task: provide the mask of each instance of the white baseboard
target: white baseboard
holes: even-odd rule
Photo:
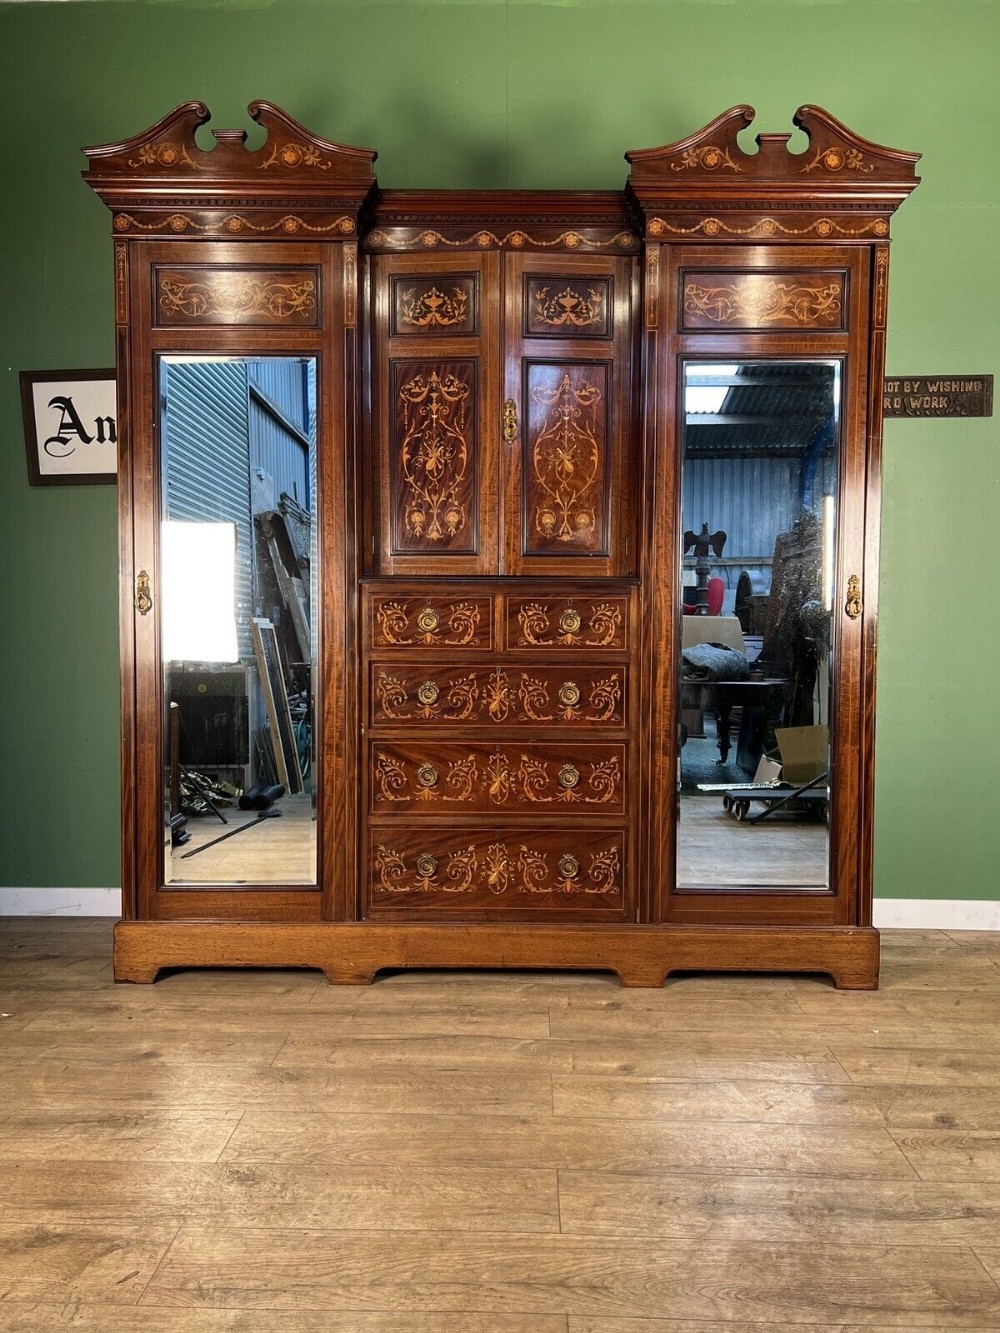
[[[875,899],[873,906],[873,924],[880,929],[902,928],[907,929],[975,930],[1000,931],[1000,901],[976,900],[890,899],[892,898]]]
[[[121,891],[120,887],[56,888],[22,888],[0,887],[0,916],[56,916],[119,917],[121,913]]]
[[[899,899],[875,899],[872,923],[879,928],[982,930],[1000,931],[1000,901]],[[120,917],[121,893],[119,888],[0,888],[0,916],[67,916]]]

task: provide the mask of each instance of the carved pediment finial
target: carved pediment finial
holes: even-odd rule
[[[260,149],[247,149],[245,129],[212,129],[215,145],[206,151],[195,142],[196,131],[210,120],[210,110],[201,101],[184,102],[146,130],[129,139],[82,149],[90,161],[84,177],[100,194],[128,181],[151,193],[161,184],[181,185],[185,189],[202,185],[216,193],[225,187],[244,188],[253,180],[256,188],[276,177],[284,190],[316,186],[339,193],[366,193],[374,181],[373,166],[377,154],[372,150],[341,145],[314,134],[275,105],[265,101],[251,101],[248,110],[251,118],[266,129],[268,138]]]
[[[722,184],[733,199],[771,192],[800,198],[860,194],[895,205],[919,183],[914,168],[920,155],[882,146],[858,136],[822,108],[808,105],[798,108],[792,122],[806,133],[810,144],[805,153],[789,151],[790,132],[757,134],[757,152],[746,153],[738,142],[738,134],[755,120],[754,108],[744,104],[728,110],[700,130],[675,143],[624,154],[631,167],[629,185],[636,197],[660,201],[695,196],[711,178],[715,190]]]

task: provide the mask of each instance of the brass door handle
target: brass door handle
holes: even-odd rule
[[[152,607],[152,599],[150,585],[150,577],[147,571],[141,569],[136,580],[136,587],[134,603],[139,614],[144,616],[148,614]]]
[[[851,575],[848,580],[847,597],[845,608],[845,613],[850,619],[855,620],[862,614],[863,607],[861,579],[856,575]]]
[[[508,442],[515,440],[518,434],[518,423],[516,402],[512,399],[507,399],[504,404],[503,417],[503,438]]]

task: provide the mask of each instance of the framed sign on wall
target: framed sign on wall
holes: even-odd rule
[[[20,378],[29,483],[35,485],[94,484],[115,483],[117,472],[116,372],[112,369],[61,371],[21,371]]]

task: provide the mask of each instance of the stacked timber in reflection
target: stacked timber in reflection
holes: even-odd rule
[[[89,150],[88,182],[113,210],[120,405],[123,702],[123,920],[116,934],[116,976],[150,981],[162,965],[211,962],[318,965],[334,980],[369,980],[381,966],[609,966],[630,984],[656,985],[673,969],[722,967],[827,970],[843,985],[875,985],[879,944],[870,924],[878,489],[890,215],[915,186],[915,157],[863,140],[816,107],[797,112],[809,150],[791,155],[786,134],[758,136],[756,154],[737,143],[754,112],[737,106],[682,142],[627,155],[633,170],[623,192],[379,192],[371,152],[323,140],[268,103],[250,105],[268,140],[250,151],[241,131],[217,131],[211,152],[194,142],[208,109],[189,102],[134,139]],[[315,358],[317,374],[317,880],[173,885],[163,877],[160,476],[155,364],[178,355]],[[686,365],[765,366],[821,362],[839,379],[835,534],[830,528],[832,778],[829,877],[756,887],[739,876],[686,884],[677,874],[681,511]]]

